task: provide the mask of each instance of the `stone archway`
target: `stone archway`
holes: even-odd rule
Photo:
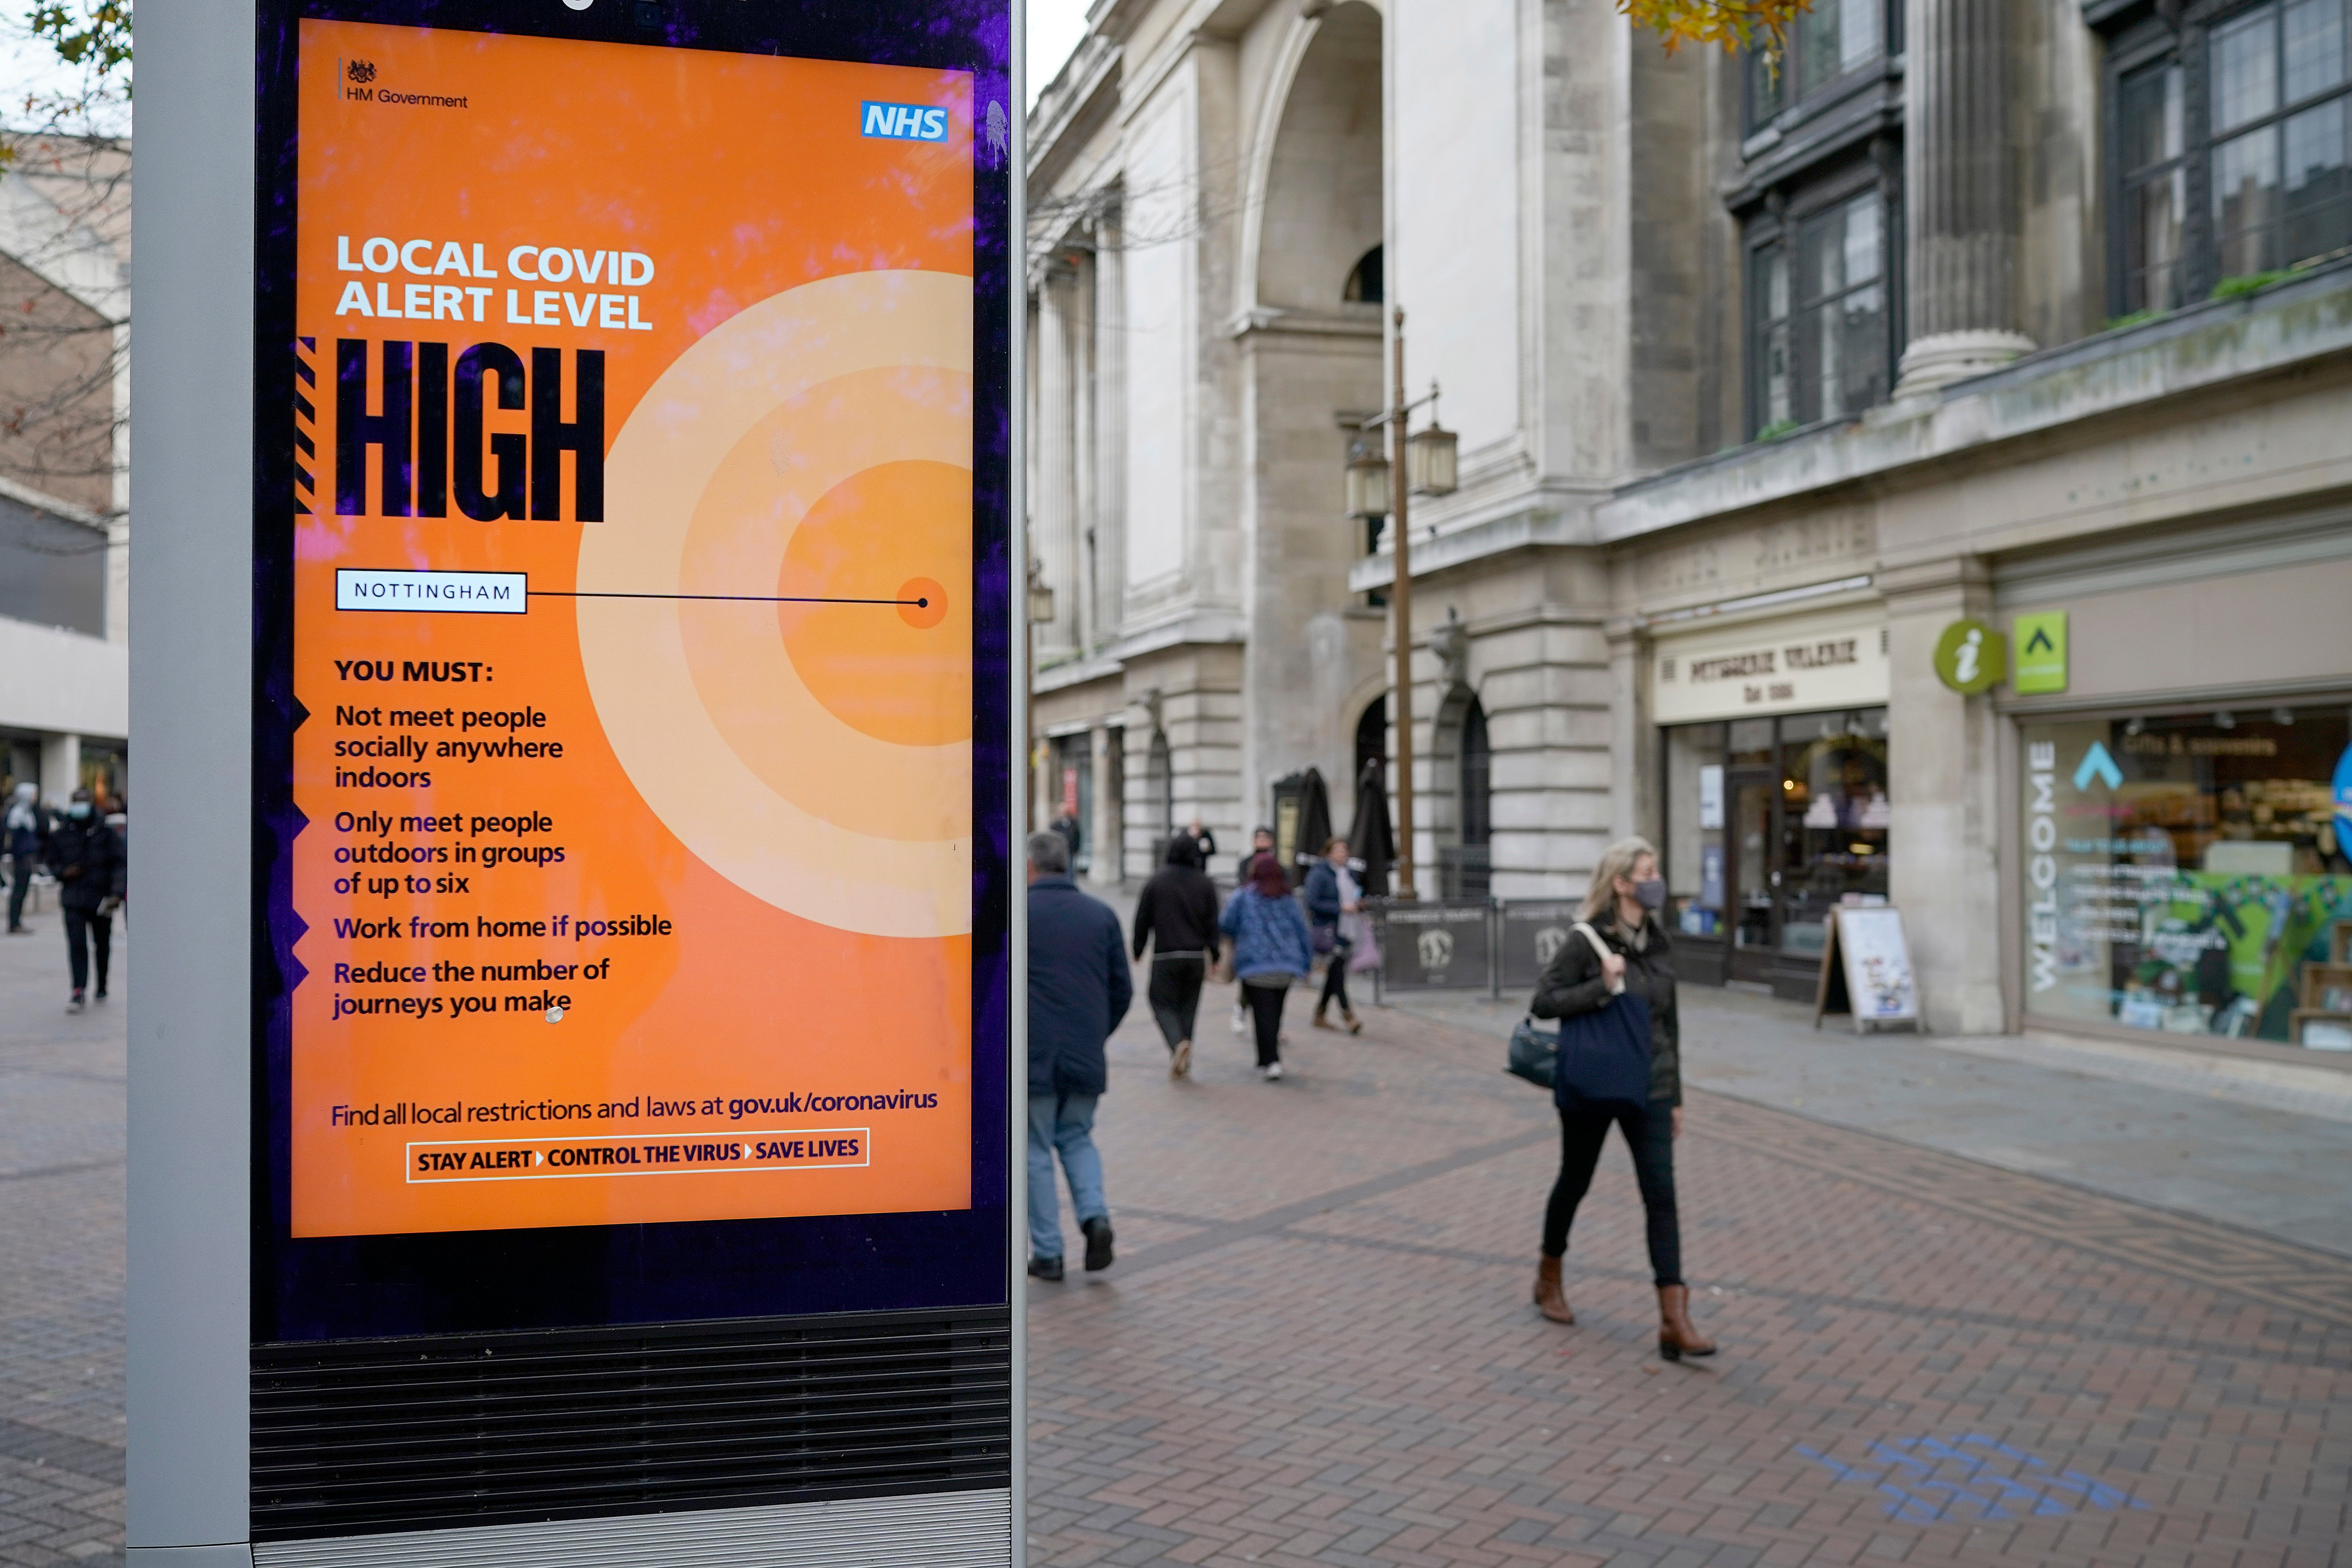
[[[1236,270],[1246,450],[1244,524],[1246,552],[1243,788],[1253,811],[1263,806],[1270,781],[1313,764],[1328,779],[1353,779],[1355,704],[1347,699],[1379,673],[1381,620],[1348,591],[1347,570],[1361,553],[1364,531],[1343,517],[1342,478],[1350,426],[1383,403],[1381,305],[1363,299],[1359,263],[1384,242],[1381,16],[1360,0],[1346,0],[1312,18],[1297,17],[1255,123]]]

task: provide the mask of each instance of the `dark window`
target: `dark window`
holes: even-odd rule
[[[1491,841],[1491,750],[1486,720],[1482,705],[1474,697],[1463,719],[1461,745],[1461,842],[1467,847],[1486,847]]]
[[[2172,308],[2230,279],[2271,272],[2352,251],[2352,0],[2273,0],[2225,16],[2177,47],[2160,32],[2154,48],[2118,47],[2111,83],[2116,127],[2111,174],[2117,209],[2112,300],[2117,314]]]
[[[2184,151],[2183,72],[2176,60],[2161,60],[2121,76],[2118,90],[2123,256],[2122,312],[2172,308],[2181,303],[2185,281],[2180,262],[2187,203]]]
[[[1885,200],[1874,185],[1778,226],[1772,236],[1751,249],[1751,364],[1755,367],[1750,430],[1759,434],[1854,414],[1884,401],[1889,393],[1894,321],[1889,307],[1890,247]]]
[[[1343,289],[1343,298],[1346,301],[1378,303],[1384,302],[1383,247],[1375,245],[1361,257],[1351,270]]]
[[[1792,24],[1784,49],[1752,49],[1748,55],[1749,130],[1760,130],[1785,109],[1832,89],[1859,71],[1878,66],[1888,52],[1889,8],[1885,0],[1819,0]]]

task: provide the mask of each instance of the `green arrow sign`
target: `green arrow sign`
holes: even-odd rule
[[[2013,689],[2021,694],[2064,692],[2068,685],[2068,612],[2060,611],[2018,615],[2011,626],[2014,651]]]

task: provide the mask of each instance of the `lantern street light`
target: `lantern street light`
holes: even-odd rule
[[[1434,380],[1427,398],[1405,402],[1404,310],[1399,306],[1393,313],[1393,399],[1390,408],[1362,426],[1350,448],[1345,474],[1348,514],[1369,521],[1393,514],[1393,589],[1395,662],[1393,714],[1397,731],[1397,898],[1417,899],[1413,872],[1413,836],[1411,593],[1408,511],[1409,494],[1442,496],[1455,491],[1458,480],[1457,437],[1438,423],[1436,411],[1439,391]],[[1431,424],[1419,432],[1408,434],[1412,412],[1425,403],[1431,406]],[[1383,459],[1370,432],[1383,425],[1389,427],[1392,457]]]
[[[1024,690],[1026,730],[1024,740],[1024,832],[1035,830],[1036,798],[1034,781],[1038,760],[1034,704],[1034,639],[1036,627],[1055,618],[1055,591],[1044,579],[1043,563],[1033,557],[1028,563],[1026,589],[1026,615],[1024,626]]]

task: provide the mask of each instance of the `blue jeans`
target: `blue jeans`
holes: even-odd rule
[[[1103,1190],[1101,1160],[1091,1137],[1097,1096],[1077,1094],[1031,1095],[1028,1101],[1028,1214],[1034,1256],[1055,1259],[1064,1253],[1055,1179],[1054,1152],[1058,1149],[1076,1215],[1082,1226],[1088,1220],[1109,1217]]]

